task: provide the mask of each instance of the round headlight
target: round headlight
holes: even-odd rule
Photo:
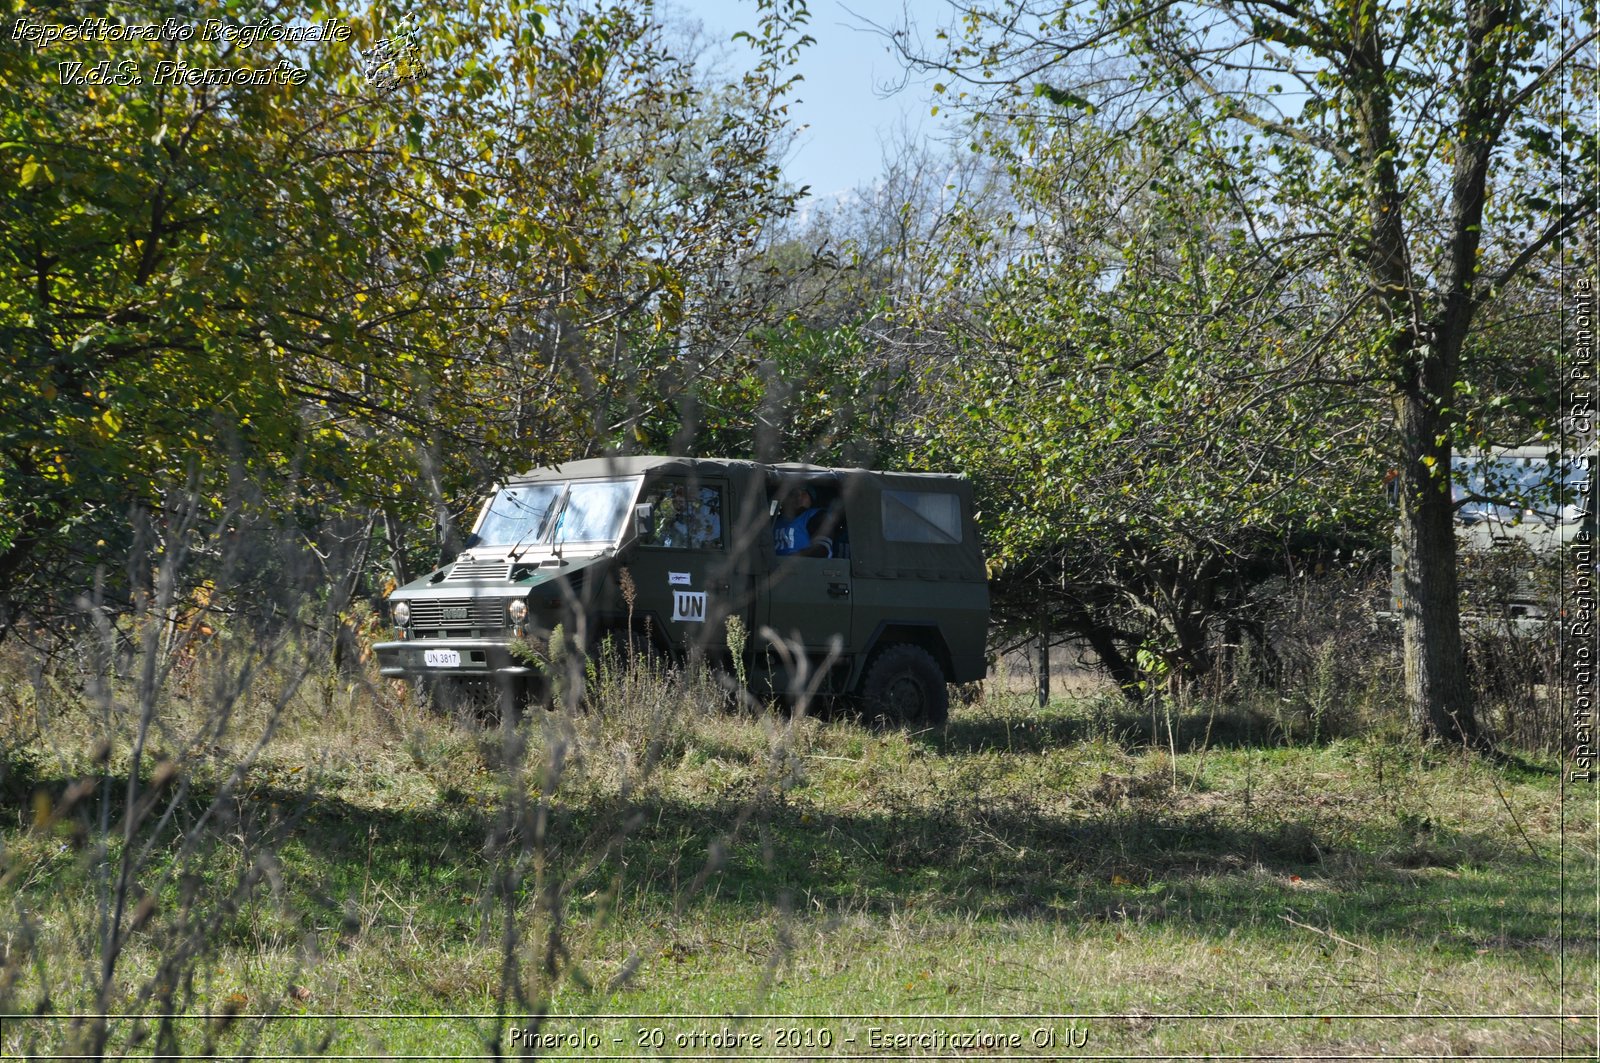
[[[400,626],[404,626],[408,624],[411,616],[411,610],[409,604],[404,601],[393,603],[392,610],[392,616],[396,625]]]
[[[507,610],[509,617],[513,623],[520,623],[526,618],[528,611],[527,602],[521,599],[514,599],[508,603]]]

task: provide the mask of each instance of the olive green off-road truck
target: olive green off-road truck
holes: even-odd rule
[[[1536,632],[1547,628],[1559,611],[1559,570],[1586,564],[1573,548],[1594,541],[1599,495],[1596,491],[1596,452],[1562,452],[1549,446],[1527,445],[1458,453],[1452,456],[1452,487],[1462,623],[1489,630]],[[1408,594],[1399,544],[1392,551],[1391,609],[1380,615],[1398,621],[1403,614]],[[1593,572],[1592,545],[1587,564]]]
[[[869,716],[914,725],[940,725],[948,718],[948,684],[975,681],[985,676],[989,596],[968,481],[953,474],[888,472],[729,460],[629,456],[576,461],[511,478],[492,492],[455,560],[390,594],[394,638],[375,646],[382,674],[445,689],[473,684],[544,694],[551,668],[549,642],[558,627],[567,656],[601,653],[606,645],[676,661],[698,657],[746,676],[750,688],[793,697],[803,693],[859,698]],[[801,526],[808,553],[782,552],[796,545],[785,526]]]

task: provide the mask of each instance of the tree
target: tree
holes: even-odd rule
[[[0,199],[0,638],[25,616],[44,624],[72,614],[74,598],[105,568],[110,601],[129,599],[130,510],[159,511],[174,486],[215,501],[199,527],[223,518],[231,481],[248,481],[261,506],[302,515],[309,531],[342,517],[400,543],[407,523],[429,525],[497,473],[583,453],[616,429],[614,413],[673,374],[670,335],[722,264],[752,249],[768,218],[787,212],[795,196],[777,181],[788,65],[804,6],[772,0],[758,9],[751,66],[719,84],[673,53],[649,3],[518,2],[465,8],[313,5],[306,17],[337,19],[350,32],[314,42],[246,45],[201,34],[135,46],[94,38],[37,47],[26,31],[44,20],[20,15],[0,42],[0,164],[13,174]],[[109,10],[112,23],[189,25],[181,4]],[[63,85],[60,63],[105,61],[120,76],[107,84]],[[230,6],[228,24],[280,24],[272,4]],[[401,63],[370,77],[381,39],[402,51]],[[228,73],[222,84],[176,77],[158,65]],[[264,68],[294,75],[240,83],[232,75]]]
[[[765,460],[894,467],[907,459],[906,443],[932,416],[937,398],[927,381],[948,367],[947,339],[918,320],[918,309],[943,284],[931,238],[951,216],[949,205],[987,163],[974,157],[956,166],[917,145],[905,144],[887,162],[883,180],[842,201],[815,205],[806,213],[775,220],[755,251],[724,268],[678,331],[681,365],[704,366],[701,372],[678,375],[680,384],[634,423],[641,448],[719,456],[752,454]]]
[[[1330,324],[1316,297],[1321,279],[1305,259],[1269,256],[1248,238],[1244,215],[1223,191],[1183,180],[1208,145],[1184,123],[1170,123],[1160,152],[1122,137],[1031,128],[1021,137],[1013,124],[983,131],[988,153],[1011,160],[1014,226],[1009,238],[986,215],[949,256],[952,284],[970,292],[966,314],[947,316],[946,327],[956,339],[959,369],[943,385],[952,410],[920,444],[927,463],[963,467],[979,482],[999,619],[1015,639],[1064,633],[1087,641],[1129,698],[1140,698],[1158,674],[1183,684],[1213,672],[1247,636],[1269,657],[1262,587],[1314,553],[1327,554],[1381,537],[1382,494],[1360,477],[1372,433],[1342,390],[1295,353],[1307,337],[1325,334]]]
[[[1177,6],[1136,2],[1060,5],[1010,0],[968,11],[945,56],[910,56],[950,72],[951,94],[972,93],[976,107],[992,115],[1031,95],[1051,100],[1062,123],[1098,124],[1139,138],[1178,117],[1215,131],[1216,145],[1197,177],[1228,192],[1249,214],[1252,237],[1275,248],[1318,247],[1332,271],[1349,270],[1361,279],[1355,288],[1330,287],[1346,337],[1369,336],[1369,342],[1337,351],[1337,369],[1356,379],[1381,379],[1399,472],[1399,543],[1408,595],[1403,623],[1407,698],[1417,732],[1427,737],[1477,744],[1481,741],[1463,675],[1449,468],[1473,382],[1462,379],[1462,353],[1478,313],[1562,245],[1595,211],[1595,133],[1578,118],[1592,102],[1594,11],[1513,0],[1439,0],[1406,4],[1351,0],[1297,6],[1270,0]],[[1331,364],[1329,351],[1321,343],[1301,349],[1300,357]]]

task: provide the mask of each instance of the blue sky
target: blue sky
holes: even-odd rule
[[[941,0],[809,0],[811,20],[806,30],[817,42],[803,51],[796,71],[805,79],[797,87],[791,112],[797,123],[810,126],[799,135],[785,165],[786,176],[796,184],[811,186],[813,196],[827,199],[873,183],[883,170],[885,146],[896,141],[903,126],[914,139],[942,135],[946,125],[942,117],[930,117],[932,78],[915,77],[910,80],[885,39],[870,30],[862,19],[889,26],[913,19],[925,42],[931,42],[935,27],[952,19],[950,5]],[[755,0],[676,0],[665,8],[701,22],[710,37],[724,42],[739,30],[752,28],[757,18]],[[730,58],[743,60],[743,48],[730,52]]]

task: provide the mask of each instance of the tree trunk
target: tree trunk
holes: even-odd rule
[[[1037,643],[1037,706],[1042,709],[1047,708],[1049,703],[1051,682],[1050,665],[1050,637],[1048,616],[1041,617]]]
[[[1460,143],[1453,164],[1447,225],[1448,260],[1436,313],[1419,332],[1414,303],[1410,327],[1399,333],[1398,362],[1408,368],[1397,400],[1403,460],[1399,532],[1405,597],[1402,613],[1406,691],[1413,725],[1423,737],[1482,747],[1465,672],[1460,626],[1450,459],[1460,355],[1472,323],[1487,181],[1501,121],[1499,90],[1505,76],[1497,56],[1497,37],[1520,16],[1520,4],[1498,0],[1469,0],[1464,11],[1466,30],[1461,78],[1456,87]],[[1399,184],[1389,155],[1374,154],[1382,194],[1373,198],[1384,220],[1375,214],[1375,245],[1404,252],[1397,222],[1390,230],[1389,209],[1399,215]],[[1399,290],[1405,283],[1393,256],[1373,269],[1380,289]],[[1388,112],[1383,109],[1381,126],[1387,135]]]
[[[1401,475],[1399,541],[1404,592],[1402,615],[1405,694],[1413,726],[1422,739],[1459,742],[1475,747],[1481,743],[1465,673],[1459,617],[1453,506],[1450,481],[1451,444],[1441,428],[1442,417],[1427,395],[1410,391],[1398,401],[1404,460]]]
[[[24,529],[16,535],[10,547],[0,554],[0,641],[3,641],[14,625],[22,604],[16,590],[15,581],[25,562],[29,560],[38,542],[32,531],[25,510],[18,521]]]
[[[410,582],[409,567],[405,558],[403,534],[398,522],[395,518],[391,507],[385,504],[382,508],[383,526],[390,550],[390,562],[391,570],[397,586],[403,586]]]
[[[1107,628],[1091,621],[1083,626],[1084,634],[1092,649],[1118,686],[1127,702],[1136,705],[1143,701],[1144,691],[1138,671],[1118,647],[1116,640]]]
[[[1412,724],[1424,739],[1481,745],[1464,672],[1458,601],[1451,461],[1460,352],[1470,325],[1486,183],[1493,142],[1488,133],[1494,98],[1494,57],[1487,43],[1508,16],[1502,0],[1472,0],[1466,6],[1465,70],[1457,88],[1462,142],[1455,155],[1446,232],[1450,252],[1435,314],[1429,319],[1430,297],[1413,275],[1404,222],[1406,201],[1396,164],[1397,146],[1392,133],[1393,86],[1389,82],[1380,22],[1359,23],[1349,45],[1348,83],[1362,148],[1370,232],[1368,263],[1373,286],[1388,311],[1390,362],[1396,369],[1396,406],[1401,449],[1399,542],[1405,599],[1402,608],[1405,691]]]

